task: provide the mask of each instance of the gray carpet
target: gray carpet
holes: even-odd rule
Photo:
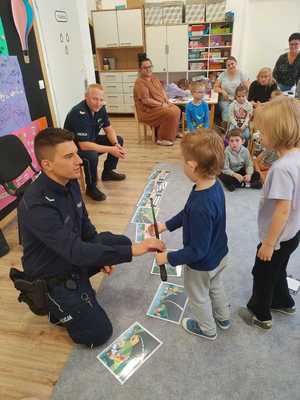
[[[52,400],[78,399],[83,400],[109,399],[118,400],[136,399],[151,400],[181,399],[196,400],[285,400],[300,399],[300,312],[295,316],[274,315],[274,326],[270,332],[247,326],[237,314],[239,307],[246,304],[250,294],[252,285],[251,271],[257,243],[256,216],[260,192],[248,188],[231,193],[226,192],[230,261],[229,268],[224,273],[224,280],[231,306],[233,324],[229,332],[218,331],[218,340],[211,342],[188,334],[180,326],[153,318],[149,318],[145,315],[160,281],[159,276],[150,275],[153,255],[137,258],[130,264],[121,265],[111,278],[106,280],[98,296],[99,301],[106,310],[112,321],[114,328],[114,335],[110,343],[136,320],[164,342],[159,350],[123,385],[96,359],[96,355],[106,347],[88,350],[76,345],[54,389]],[[191,188],[191,184],[177,166],[164,165],[173,172],[168,179],[168,185],[161,202],[158,220],[163,221],[181,209]],[[290,260],[289,272],[300,279],[300,250],[298,249]],[[171,234],[165,234],[164,238],[169,248],[175,248],[181,244],[181,231]],[[126,234],[135,239],[135,225],[129,224]],[[171,282],[182,284],[182,278],[171,278]],[[300,310],[300,293],[294,297]]]

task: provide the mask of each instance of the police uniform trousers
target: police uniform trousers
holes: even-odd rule
[[[98,346],[103,344],[111,337],[113,330],[112,325],[106,313],[97,301],[95,293],[91,285],[89,278],[99,272],[102,266],[94,266],[92,267],[82,268],[74,271],[69,278],[59,284],[49,285],[49,291],[48,295],[49,303],[49,319],[53,324],[57,324],[66,328],[70,336],[75,343],[86,345],[90,347]],[[115,235],[109,232],[104,232],[99,234],[95,240],[109,246],[118,245],[131,245],[130,240],[122,235]]]
[[[97,184],[97,176],[98,158],[104,153],[99,153],[95,151],[85,151],[79,150],[78,154],[83,161],[83,165],[84,169],[87,187],[91,188],[95,188]],[[104,168],[103,172],[107,172],[116,169],[118,162],[118,158],[110,154],[108,154],[106,159],[104,163]],[[95,142],[100,145],[113,146],[109,140],[106,135],[99,135]],[[122,136],[117,136],[118,143],[122,146],[124,142]]]

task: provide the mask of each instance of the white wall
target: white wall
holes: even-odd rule
[[[244,31],[243,43],[240,55],[240,61],[243,68],[248,72],[251,79],[254,79],[259,69],[263,67],[269,67],[273,68],[278,57],[288,49],[288,37],[294,32],[300,32],[300,0],[248,0],[248,5]]]
[[[88,14],[85,0],[53,0],[49,1],[39,0],[34,0],[33,2],[39,35],[41,40],[50,86],[51,95],[54,105],[54,110],[58,126],[63,126],[67,112],[77,103],[83,99],[86,85],[95,81],[95,78],[92,53],[88,23]],[[65,12],[68,19],[64,22],[59,22],[55,16],[57,10]]]

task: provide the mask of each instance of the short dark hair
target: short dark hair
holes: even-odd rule
[[[233,61],[237,63],[237,59],[233,56],[229,56],[226,60],[226,65],[228,61]]]
[[[34,151],[37,159],[39,163],[43,160],[48,156],[49,158],[49,151],[54,150],[55,146],[61,143],[68,141],[74,141],[74,134],[69,131],[65,129],[57,128],[46,128],[38,133],[34,141]]]
[[[239,138],[243,139],[243,134],[241,129],[237,128],[234,128],[230,130],[227,135],[228,139],[230,139],[232,137],[241,137]]]
[[[288,40],[290,43],[292,40],[296,40],[300,41],[300,33],[298,32],[291,34]]]
[[[147,57],[139,59],[139,63],[138,61],[139,68],[141,68],[142,64],[146,61],[150,62],[152,65],[152,61],[148,58]]]
[[[184,136],[181,142],[181,146],[184,159],[187,161],[193,161],[197,162],[197,170],[201,176],[216,176],[220,174],[224,166],[224,144],[222,138],[212,129],[199,128],[195,134],[188,134]]]

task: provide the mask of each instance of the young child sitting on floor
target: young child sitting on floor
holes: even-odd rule
[[[187,104],[185,110],[186,116],[187,128],[190,133],[195,133],[197,129],[201,127],[208,128],[209,126],[209,108],[207,103],[203,100],[206,93],[206,88],[205,84],[198,82],[192,82],[191,85],[191,93],[193,97],[193,100]]]
[[[300,238],[300,103],[295,99],[282,96],[260,108],[255,115],[255,124],[262,134],[263,144],[267,150],[275,150],[279,158],[272,166],[267,176],[264,186],[258,214],[259,243],[252,272],[253,278],[253,290],[252,295],[247,305],[248,309],[251,313],[246,321],[264,329],[272,329],[272,318],[271,311],[278,312],[287,315],[292,315],[296,311],[295,302],[289,292],[287,281],[287,267],[290,256],[298,247]]]
[[[223,184],[229,191],[233,191],[237,188],[248,187],[259,189],[263,186],[260,181],[260,177],[258,172],[254,172],[253,165],[250,154],[247,148],[243,146],[243,139],[241,129],[233,129],[228,133],[229,143],[225,150],[225,158],[224,169],[219,177]]]
[[[156,258],[158,265],[168,263],[174,267],[185,263],[184,284],[190,303],[194,318],[185,318],[182,322],[183,328],[190,333],[209,340],[215,340],[217,336],[216,324],[223,330],[228,329],[231,325],[228,305],[222,282],[222,276],[227,263],[227,257],[228,249],[227,245],[225,199],[222,187],[216,178],[220,172],[224,162],[224,149],[223,142],[220,136],[212,130],[203,129],[200,134],[186,135],[182,140],[181,144],[184,161],[184,171],[186,175],[194,184],[184,209],[165,223],[158,223],[158,229],[160,233],[166,230],[173,231],[179,228],[183,227],[183,248],[176,251],[157,253]],[[154,228],[152,224],[149,228],[150,235],[154,236]]]
[[[235,100],[230,104],[229,109],[229,131],[235,128],[241,129],[243,137],[243,139],[247,142],[250,136],[249,123],[252,117],[253,113],[253,107],[251,103],[247,99],[248,92],[247,88],[243,85],[239,85],[235,92]]]

